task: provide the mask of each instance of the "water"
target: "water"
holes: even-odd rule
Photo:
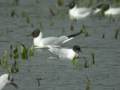
[[[119,90],[120,88],[119,83],[120,85],[120,71],[119,73],[120,67],[120,59],[119,61],[120,55],[120,33],[117,40],[114,38],[115,34],[115,30],[120,28],[120,20],[119,16],[114,18],[110,19],[107,17],[89,17],[83,20],[76,21],[73,25],[75,30],[71,31],[70,28],[72,22],[69,19],[67,13],[66,14],[67,10],[65,7],[57,7],[56,5],[56,1],[54,0],[43,0],[38,2],[40,3],[36,3],[35,0],[20,0],[20,5],[16,6],[11,5],[12,1],[13,0],[0,0],[0,55],[2,55],[3,51],[10,48],[9,47],[10,43],[15,44],[18,40],[28,46],[31,46],[32,42],[32,37],[28,36],[35,28],[39,28],[43,32],[45,37],[48,36],[52,36],[67,35],[80,31],[81,28],[83,24],[85,25],[87,32],[88,30],[89,36],[87,37],[81,35],[77,37],[73,40],[65,44],[64,47],[71,47],[75,44],[80,45],[82,49],[84,55],[87,59],[87,60],[90,64],[92,60],[91,57],[91,53],[95,53],[95,65],[90,65],[89,68],[84,68],[84,59],[80,58],[81,65],[79,69],[76,69],[74,65],[72,65],[71,61],[64,60],[60,60],[56,58],[54,58],[50,59],[51,55],[47,50],[39,51],[39,50],[35,52],[36,54],[32,59],[25,62],[21,62],[20,65],[20,72],[14,75],[15,79],[16,82],[19,86],[18,90],[85,90],[85,89],[87,85],[87,79],[91,80],[90,81],[90,90]],[[21,16],[23,12],[27,13],[27,14],[30,18],[30,23],[26,23],[26,18]],[[10,17],[10,12],[14,9],[17,15],[13,17]],[[16,90],[13,86],[8,86],[3,89],[6,90]],[[52,8],[56,15],[53,17],[49,11],[49,8]],[[40,85],[38,88],[37,78],[42,78],[42,80],[40,80]],[[1,69],[0,69],[0,74],[7,72]],[[104,33],[104,38],[102,38],[102,37]]]

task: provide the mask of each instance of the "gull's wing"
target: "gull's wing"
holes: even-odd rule
[[[51,53],[56,55],[59,56],[59,54],[60,48],[56,48],[56,47],[49,46],[49,49],[48,49]]]
[[[51,37],[43,38],[42,41],[45,45],[60,45],[72,39],[73,38],[70,38],[66,36],[62,36],[58,37]]]
[[[60,45],[65,43],[71,40],[75,37],[81,34],[81,32],[78,32],[67,36],[53,37],[51,37],[43,38],[42,41],[45,45]]]
[[[59,40],[54,43],[58,44],[62,44],[66,42],[67,42],[73,38],[70,38],[66,36],[61,36],[57,39]]]
[[[73,50],[71,49],[58,47],[49,47],[49,49],[48,50],[53,54],[59,57],[59,58],[66,59],[72,59],[74,56],[74,52],[70,52]]]
[[[46,37],[48,38],[43,38],[42,41],[45,45],[55,45],[55,42],[58,41],[58,37]]]
[[[91,8],[82,7],[78,9],[78,14],[81,16],[86,16],[90,15],[90,14],[92,10]]]
[[[64,48],[58,47],[54,47],[50,46],[48,50],[53,54],[58,56],[61,57],[66,57],[66,56],[68,52],[67,47],[66,49]]]

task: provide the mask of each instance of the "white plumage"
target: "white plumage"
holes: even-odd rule
[[[120,8],[114,8],[110,7],[109,9],[105,11],[105,15],[119,15],[120,13]]]
[[[88,17],[91,13],[91,8],[82,7],[78,8],[79,7],[75,6],[71,9],[69,9],[69,15],[70,19],[73,19],[71,20],[75,19],[79,20],[77,19],[82,19]]]
[[[90,8],[84,7],[77,7],[76,3],[77,2],[73,1],[67,6],[69,6],[69,10],[68,13],[69,11],[69,16],[71,20],[72,20],[76,19],[74,20],[83,19],[89,16],[98,14],[102,14],[107,16],[112,15],[110,16],[119,15],[120,13],[120,8],[119,7],[117,8],[112,7],[108,4],[104,3],[99,4],[95,7],[88,7]]]
[[[16,88],[18,88],[17,84],[13,82],[15,81],[12,79],[14,78],[10,77],[10,75],[6,73],[7,74],[2,74],[0,77],[0,90],[4,90],[3,89],[7,84],[11,84],[12,85]]]
[[[48,50],[53,54],[57,56],[61,59],[65,59],[72,60],[75,58],[78,58],[79,57],[80,47],[75,45],[75,46],[72,47],[74,48],[68,48],[56,47],[52,47],[50,46]]]
[[[9,83],[11,82],[8,80],[8,78],[9,74],[4,74],[0,76],[0,90],[1,90]]]

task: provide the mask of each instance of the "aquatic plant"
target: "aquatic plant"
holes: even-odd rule
[[[39,0],[35,0],[37,4],[38,3],[41,2]]]
[[[60,19],[65,20],[66,19],[66,15],[67,11],[64,9],[63,9],[56,10],[59,12],[57,13],[60,18]]]
[[[120,4],[120,0],[113,0],[115,3]]]
[[[26,21],[28,24],[32,21],[31,20],[30,16],[26,16]]]
[[[15,60],[19,58],[19,56],[18,47],[16,45],[15,48],[13,50],[13,57]]]
[[[64,4],[64,0],[57,0],[57,5],[59,6],[63,6]]]
[[[50,26],[54,26],[55,22],[53,21],[51,21],[50,24]]]
[[[95,0],[88,0],[87,5],[89,7],[93,4]]]
[[[32,57],[33,55],[34,57],[34,46],[28,47],[24,45],[26,44],[20,43],[20,51],[21,59],[23,60],[27,60],[27,59]]]
[[[26,11],[22,11],[21,15],[24,19],[25,18],[26,23],[30,24],[31,22],[31,18]]]
[[[0,57],[0,67],[2,65],[2,61]]]
[[[28,50],[25,45],[21,43],[20,45],[21,49],[21,57],[23,60],[27,60],[28,58]]]
[[[80,32],[82,35],[83,33],[85,37],[89,36],[89,34],[87,30],[86,29],[85,25],[82,25],[82,29],[81,27]]]
[[[41,78],[36,78],[38,85],[39,88],[41,84],[40,83],[41,80],[44,80]]]
[[[91,80],[87,77],[85,90],[91,90]]]
[[[14,73],[11,71],[11,65],[12,67],[11,61],[9,59],[9,55],[7,50],[6,49],[1,57],[2,57],[0,60],[0,67],[4,70],[10,73]],[[15,59],[14,61],[16,61]],[[12,59],[12,61],[13,61],[13,60]]]
[[[92,60],[92,64],[95,64],[95,54],[93,53],[91,53]]]
[[[0,65],[3,69],[8,71],[10,73],[17,73],[19,71],[18,68],[18,64],[16,62],[18,61],[15,59],[18,59],[18,48],[15,47],[14,50],[13,48],[11,52],[13,53],[10,55],[8,50],[6,50],[4,51],[2,56],[1,57],[0,61]],[[16,63],[12,64],[10,64],[14,61]],[[10,47],[12,47],[11,44]],[[13,58],[15,60],[12,60]],[[10,58],[11,60],[9,60]]]
[[[13,0],[13,3],[12,4],[16,6],[19,5],[19,0]]]
[[[13,45],[11,44],[9,49],[10,51],[9,52],[9,56],[11,60],[13,57]]]
[[[88,31],[87,33],[86,31],[84,35],[86,36],[84,37],[86,37],[90,36],[89,35]]]
[[[77,64],[77,60],[75,56],[72,61],[72,64],[75,65]]]
[[[52,16],[55,16],[56,15],[53,9],[51,8],[49,8],[49,11]]]
[[[25,60],[27,60],[30,56],[30,59],[33,55],[34,57],[34,50],[33,46],[29,48],[25,46],[25,45],[21,43],[17,43],[17,45],[12,45],[11,43],[9,50],[5,50],[0,58],[0,67],[4,70],[5,70],[10,73],[18,73],[19,71],[19,63],[20,65],[19,60],[16,59]]]
[[[70,26],[70,30],[73,31],[74,31],[74,25],[72,23]]]
[[[34,46],[31,46],[29,49],[29,55],[30,57],[34,56]]]
[[[7,51],[5,50],[0,60],[0,63],[3,68],[6,68],[8,65],[8,60],[9,56]]]
[[[102,38],[104,39],[105,38],[105,34],[102,34]]]
[[[85,58],[84,64],[84,68],[89,68],[89,63]]]
[[[39,23],[39,26],[42,30],[44,28],[41,20]]]
[[[120,30],[118,29],[116,29],[115,32],[114,38],[117,40],[118,39]]]
[[[24,10],[23,12],[22,10],[21,15],[23,18],[27,16],[27,14]]]
[[[79,58],[74,57],[72,61],[71,61],[75,69],[79,70],[81,66],[81,64],[79,62]]]
[[[11,18],[12,17],[16,16],[16,12],[15,9],[12,9],[11,13],[10,14]]]
[[[18,73],[19,71],[19,66],[18,61],[14,60],[14,63],[10,65],[9,70],[10,73]]]

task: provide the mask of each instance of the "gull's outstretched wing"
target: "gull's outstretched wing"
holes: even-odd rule
[[[75,37],[81,34],[81,32],[77,32],[79,33],[76,33],[66,36],[55,37],[51,37],[43,38],[41,42],[42,42],[46,45],[60,45],[65,43],[71,40]]]

